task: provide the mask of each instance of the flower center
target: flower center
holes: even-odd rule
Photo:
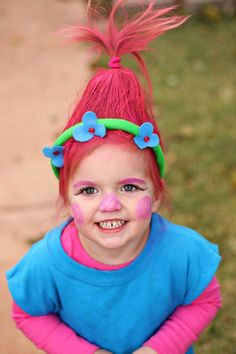
[[[147,136],[145,136],[144,139],[145,142],[147,142],[151,139]]]
[[[89,132],[93,134],[95,131],[95,129],[93,128],[89,128]]]
[[[53,154],[55,156],[59,155],[59,151],[54,151]]]

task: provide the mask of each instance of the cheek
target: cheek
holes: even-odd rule
[[[72,215],[73,215],[76,226],[80,226],[84,222],[84,218],[81,210],[79,206],[79,205],[74,203],[74,204],[71,205],[71,207]]]
[[[136,208],[136,217],[139,219],[145,219],[150,217],[151,216],[152,208],[152,201],[150,197],[148,196],[144,196],[146,197],[142,197],[139,201]]]

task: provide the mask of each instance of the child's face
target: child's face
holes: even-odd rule
[[[78,230],[81,241],[86,250],[96,259],[101,260],[109,253],[114,255],[118,254],[127,254],[127,257],[136,256],[136,252],[140,246],[145,244],[148,235],[151,216],[151,212],[156,211],[159,202],[154,199],[154,190],[152,181],[147,173],[142,156],[139,152],[129,152],[125,151],[125,147],[113,145],[102,145],[97,148],[88,156],[83,159],[70,180],[68,188],[68,196],[71,214],[74,218],[75,223]]]

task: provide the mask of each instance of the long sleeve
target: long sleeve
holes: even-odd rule
[[[202,332],[211,322],[213,320],[222,304],[220,286],[215,276],[210,284],[197,299],[190,304],[181,306],[175,310],[175,311],[167,320],[163,325],[144,345],[150,347],[159,354],[184,354],[197,339]]]
[[[73,330],[60,320],[60,319],[57,315],[53,314],[42,316],[32,316],[23,311],[15,302],[13,302],[12,311],[12,318],[15,320],[17,328],[21,330],[36,346],[39,350],[40,348],[49,354],[92,354],[100,348],[90,343],[81,337],[78,336]],[[80,263],[88,266],[100,269],[116,269],[124,266],[108,266],[100,264],[88,256],[82,247],[81,243],[80,243],[74,223],[67,225],[64,231],[61,238],[62,245],[65,251],[71,258]]]
[[[69,327],[61,321],[57,315],[51,314],[43,316],[31,316],[26,313],[13,301],[12,312],[12,318],[15,320],[17,328],[21,330],[36,346],[38,349],[42,349],[49,354],[74,354],[78,353],[89,354],[93,354],[99,347],[88,342],[84,339],[80,337]]]

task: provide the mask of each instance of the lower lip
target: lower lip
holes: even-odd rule
[[[100,231],[102,231],[104,233],[116,233],[122,231],[120,230],[124,230],[123,229],[127,223],[126,221],[124,224],[117,228],[113,229],[106,229],[102,228],[97,224],[96,224]]]

